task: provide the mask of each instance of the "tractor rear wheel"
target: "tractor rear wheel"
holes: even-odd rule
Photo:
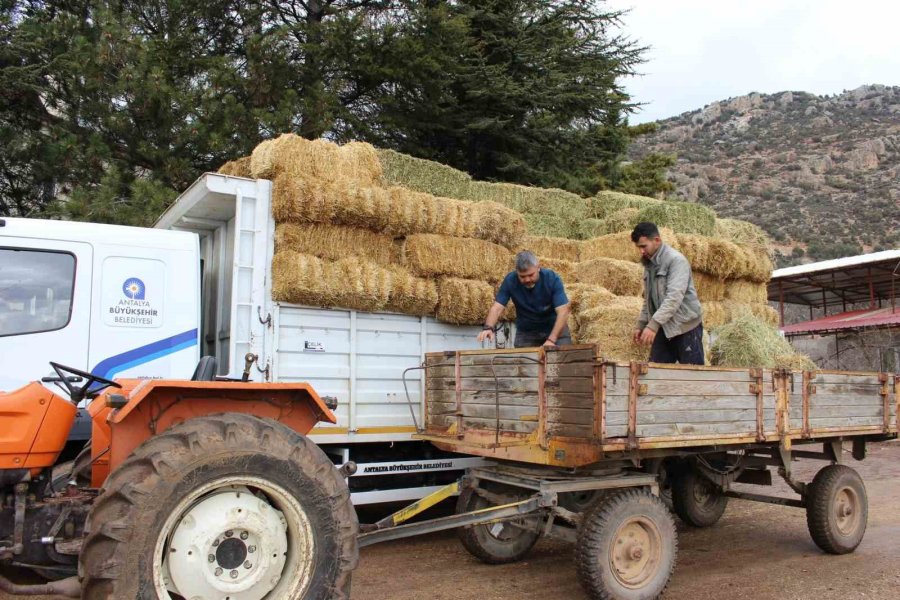
[[[83,599],[227,598],[231,600],[294,599],[349,599],[351,572],[358,560],[357,532],[358,524],[345,482],[326,455],[313,442],[275,421],[242,414],[224,414],[190,419],[143,443],[107,480],[87,521],[88,532],[80,559]]]

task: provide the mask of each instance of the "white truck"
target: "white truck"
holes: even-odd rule
[[[0,389],[10,390],[48,374],[48,359],[108,377],[190,378],[201,356],[215,356],[220,376],[241,377],[247,353],[258,356],[250,379],[262,381],[307,381],[321,394],[338,398],[338,424],[315,428],[311,435],[339,465],[353,459],[359,467],[349,483],[355,505],[417,499],[453,480],[463,468],[480,464],[482,460],[443,453],[427,443],[411,440],[417,423],[421,425],[425,378],[418,367],[428,352],[478,348],[478,328],[449,325],[428,317],[299,306],[273,301],[270,269],[274,248],[274,222],[271,211],[272,182],[207,173],[190,186],[160,218],[154,229],[12,218],[0,219],[0,353],[4,358],[0,374]],[[89,430],[76,428],[76,438]]]

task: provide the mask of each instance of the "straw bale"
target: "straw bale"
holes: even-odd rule
[[[284,134],[273,140],[267,140],[258,145],[251,155],[251,172],[253,177],[272,179],[279,175],[286,175],[291,177],[329,181],[344,179],[363,185],[380,185],[382,181],[381,164],[373,147],[367,143],[353,142],[341,146],[324,139],[308,140],[294,134]]]
[[[252,177],[250,165],[251,157],[248,156],[227,162],[220,167],[217,172],[220,174],[239,177],[250,178]]]
[[[719,302],[706,302],[702,304],[704,327],[714,329],[748,315],[760,320],[772,326],[776,326],[779,321],[779,316],[776,310],[767,304],[738,302],[730,300],[726,300]]]
[[[487,282],[448,277],[439,279],[437,283],[439,299],[436,314],[438,319],[451,324],[472,325],[483,323],[495,297],[494,287]]]
[[[651,222],[660,227],[667,227],[677,232],[702,234],[708,236],[713,235],[715,231],[715,214],[713,210],[705,206],[696,203],[672,201],[665,201],[642,208],[638,215],[638,222]]]
[[[767,235],[761,228],[754,224],[746,221],[734,219],[722,218],[716,220],[715,227],[715,236],[724,239],[726,239],[738,244],[742,244],[756,249],[760,249],[767,252],[769,247],[769,239]]]
[[[419,316],[432,315],[437,307],[438,299],[437,281],[413,276],[409,271],[397,265],[392,265],[387,268],[392,274],[392,289],[385,310]]]
[[[578,221],[572,221],[558,217],[539,214],[527,213],[523,215],[527,228],[527,234],[534,236],[559,237],[577,240],[581,239],[582,235],[580,225]]]
[[[573,314],[588,310],[600,308],[618,297],[602,286],[578,283],[574,283],[565,286],[566,293],[570,303]]]
[[[624,208],[613,213],[602,220],[604,230],[602,234],[616,233],[624,231],[631,232],[640,220],[640,210],[636,208]]]
[[[623,209],[630,208],[640,210],[644,208],[662,203],[663,201],[654,198],[614,191],[605,190],[597,193],[594,197],[590,199],[591,214],[594,218],[603,219]]]
[[[721,302],[712,301],[708,302],[703,302],[701,306],[703,315],[702,320],[705,329],[714,329],[719,327],[728,322],[728,313],[725,305]]]
[[[467,199],[471,177],[466,173],[434,161],[417,158],[391,150],[378,149],[376,151],[382,167],[384,182],[389,185],[405,187],[413,190],[438,196],[459,199]]]
[[[768,286],[764,283],[759,283],[742,279],[740,280],[730,280],[725,282],[724,293],[724,299],[747,303],[766,303],[768,300]]]
[[[581,245],[581,241],[555,237],[528,236],[524,239],[523,246],[517,250],[530,250],[538,256],[550,259],[564,260],[577,263],[580,259]]]
[[[687,234],[678,234],[677,238],[680,250],[692,267],[695,272],[706,272],[708,261],[708,245],[705,238],[697,235]]]
[[[315,306],[338,307],[367,311],[384,310],[389,300],[393,278],[390,270],[378,265],[352,256],[338,261],[328,261],[306,254],[285,250],[276,253],[272,263],[273,283],[273,298],[278,301]]]
[[[577,221],[573,233],[578,239],[584,240],[610,233],[606,221],[602,219],[590,218],[585,218]]]
[[[616,297],[599,307],[578,311],[578,343],[598,343],[600,353],[604,358],[626,361],[647,361],[649,354],[649,347],[633,344],[633,333],[642,305],[641,298],[625,297]]]
[[[406,237],[403,253],[403,264],[418,276],[429,277],[447,276],[486,281],[499,281],[505,276],[512,261],[512,253],[504,247],[487,241],[468,238],[458,238],[433,234],[417,234]]]
[[[640,252],[632,241],[630,230],[617,233],[609,234],[584,241],[582,245],[581,260],[587,260],[603,257],[640,263]],[[680,238],[671,229],[660,228],[661,240],[678,250],[682,249]]]
[[[716,339],[711,348],[711,355],[713,364],[721,366],[747,368],[755,367],[774,368],[782,365],[801,368],[814,369],[815,365],[806,357],[796,352],[787,340],[781,336],[777,329],[750,314],[744,314],[716,330]]]
[[[725,298],[726,281],[700,272],[693,272],[692,275],[696,291],[701,302],[721,301]]]
[[[596,258],[576,264],[577,282],[602,286],[617,295],[624,296],[641,296],[643,289],[643,270],[641,266],[631,262],[607,258]]]
[[[507,183],[492,183],[480,181],[472,181],[468,189],[468,193],[463,199],[475,201],[493,201],[525,214],[541,214],[573,221],[590,217],[590,204],[588,200],[576,194],[559,189],[551,188],[539,188]]]
[[[331,260],[339,260],[350,255],[360,256],[374,263],[386,265],[394,261],[397,256],[396,247],[392,237],[376,233],[369,230],[349,227],[320,224],[305,225],[286,222],[276,224],[275,239],[276,251],[288,250]]]
[[[486,203],[480,204],[438,197],[397,187],[387,188],[359,185],[348,179],[329,181],[281,174],[275,178],[273,189],[273,214],[276,221],[283,222],[338,224],[368,229],[395,237],[418,233],[432,233],[458,237],[472,237],[512,247],[519,246],[525,234],[525,224],[521,215],[500,205]]]
[[[747,279],[757,282],[767,282],[771,276],[772,263],[767,254],[761,250],[735,244],[727,240],[691,234],[678,234],[677,238],[681,251],[691,264],[694,270],[706,273],[724,279]]]
[[[557,273],[564,283],[567,282],[575,282],[577,278],[576,275],[577,264],[570,261],[539,257],[540,266],[543,268],[547,268],[552,270]]]

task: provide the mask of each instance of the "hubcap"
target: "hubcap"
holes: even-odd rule
[[[170,592],[192,600],[262,600],[267,597],[301,597],[311,578],[314,550],[311,524],[301,506],[286,490],[264,480],[247,477],[228,479],[202,487],[184,500],[168,520],[159,537],[154,558],[154,572],[158,598],[168,599]]]
[[[854,534],[859,526],[860,518],[859,498],[855,490],[849,487],[839,489],[836,495],[834,505],[834,514],[836,526],[838,530],[842,535],[847,536]]]
[[[662,538],[658,529],[652,521],[643,517],[634,517],[621,524],[614,537],[612,546],[609,550],[608,557],[612,573],[623,586],[633,589],[643,587],[656,573],[659,567],[661,559]]]

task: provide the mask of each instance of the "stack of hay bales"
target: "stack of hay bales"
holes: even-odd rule
[[[534,251],[544,265],[557,271],[565,280],[573,311],[572,328],[576,342],[598,342],[605,357],[622,360],[647,360],[648,349],[632,344],[632,333],[642,304],[643,272],[638,252],[629,237],[635,223],[650,220],[660,225],[663,239],[688,257],[705,312],[704,323],[708,329],[751,320],[773,331],[778,316],[767,304],[766,284],[772,268],[765,235],[756,225],[729,219],[717,219],[712,211],[695,203],[668,201],[607,191],[588,199],[564,191],[476,181],[464,173],[441,164],[358,143],[339,146],[325,140],[310,141],[290,134],[260,144],[251,156],[228,163],[219,170],[223,174],[273,179],[273,211],[277,224],[272,287],[276,300],[309,305],[432,316],[452,324],[481,324],[504,275],[513,269],[515,252],[524,248]],[[721,363],[741,366],[734,352],[721,350],[716,355]],[[514,310],[507,310],[503,319],[514,319]]]

